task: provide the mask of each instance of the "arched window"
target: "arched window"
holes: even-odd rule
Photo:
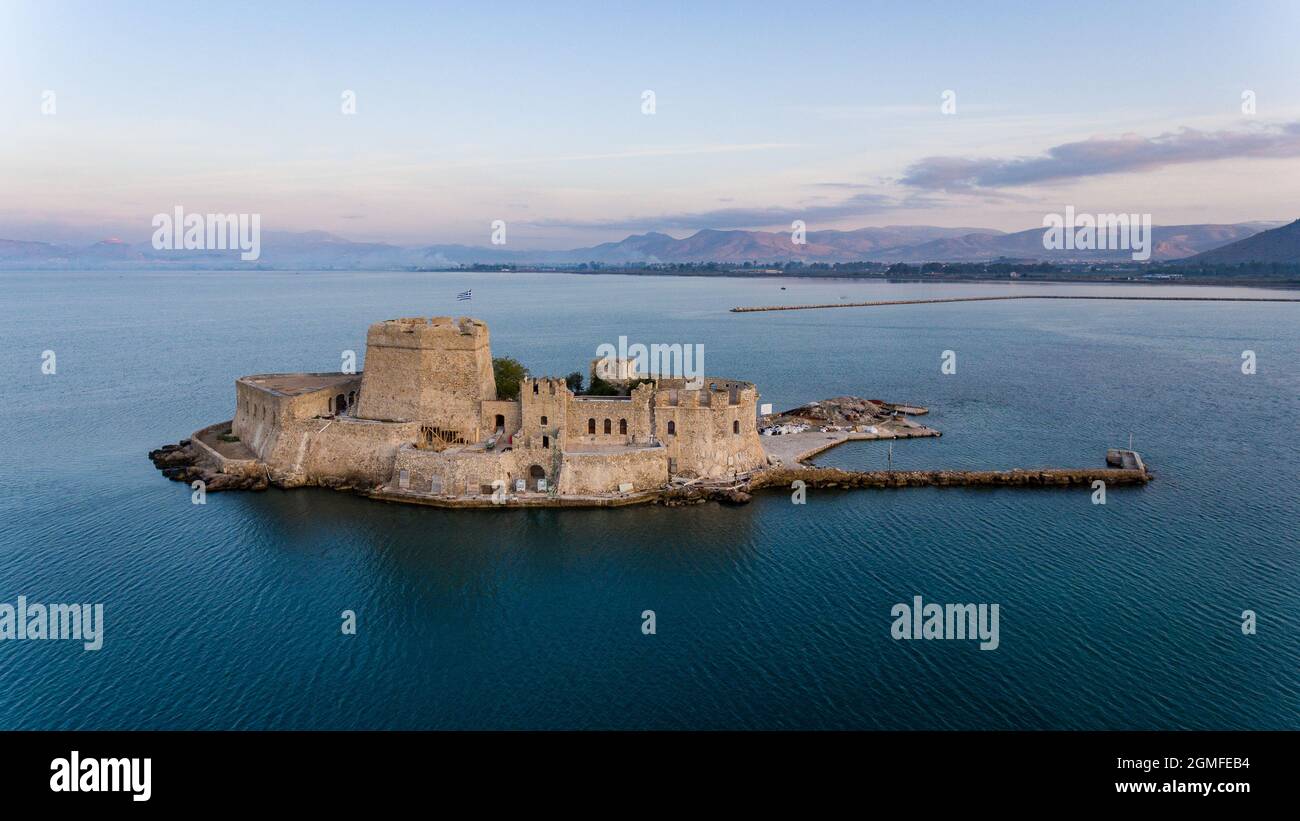
[[[588,434],[595,434],[596,430],[596,422],[594,418],[589,418],[588,423]]]
[[[740,428],[739,421],[733,421],[733,434],[740,434]]]
[[[627,420],[624,418],[619,420],[619,431],[620,435],[627,435]]]
[[[606,418],[603,424],[603,430],[604,434],[609,435],[612,431],[612,423],[610,419]]]
[[[676,435],[676,426],[674,421],[668,421],[667,426],[667,431],[668,435]]]

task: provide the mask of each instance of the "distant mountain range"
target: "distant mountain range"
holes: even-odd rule
[[[1130,251],[1044,250],[1042,227],[1008,234],[990,229],[919,226],[887,226],[844,231],[809,231],[804,244],[795,244],[789,232],[705,229],[680,239],[661,233],[640,234],[591,247],[554,251],[449,245],[413,247],[351,241],[326,232],[263,232],[259,260],[242,262],[237,251],[157,251],[148,243],[133,244],[110,238],[87,246],[0,239],[0,268],[93,270],[142,268],[218,270],[239,269],[368,270],[457,267],[474,264],[571,265],[593,262],[608,265],[687,263],[883,262],[978,262],[996,260],[1071,262],[1130,262]],[[1279,222],[1252,222],[1227,225],[1154,226],[1152,261],[1189,259],[1208,262],[1295,261],[1300,247],[1300,222],[1284,226]]]

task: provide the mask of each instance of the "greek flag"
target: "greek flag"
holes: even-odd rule
[[[464,301],[472,299],[472,290],[467,290],[467,291],[458,293],[457,297],[458,301]]]

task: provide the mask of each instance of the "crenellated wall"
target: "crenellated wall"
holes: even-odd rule
[[[661,380],[654,399],[654,427],[656,438],[666,446],[675,475],[720,478],[746,472],[765,465],[767,460],[756,427],[758,394],[752,383],[706,377],[699,389],[689,387],[686,379]]]

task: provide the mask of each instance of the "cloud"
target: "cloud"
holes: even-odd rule
[[[1204,131],[1188,128],[1154,137],[1145,137],[1130,134],[1111,138],[1097,138],[1050,147],[1043,156],[1001,159],[936,156],[925,158],[908,167],[900,180],[904,185],[923,190],[942,191],[967,191],[1027,185],[1043,182],[1153,169],[1165,166],[1234,158],[1279,158],[1300,156],[1300,121],[1281,125],[1263,126],[1243,131]]]
[[[827,222],[912,208],[928,207],[933,204],[924,197],[912,196],[902,200],[876,193],[860,193],[839,202],[801,207],[732,208],[600,220],[550,219],[537,221],[529,224],[546,228],[570,228],[642,231],[755,228],[789,224],[797,219],[810,223]]]

